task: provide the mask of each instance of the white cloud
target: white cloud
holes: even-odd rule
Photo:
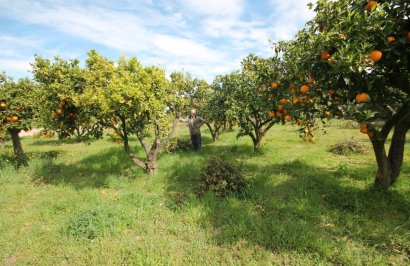
[[[190,0],[180,0],[179,2],[192,13],[195,14],[210,16],[219,17],[217,16],[238,17],[241,15],[244,10],[245,5],[244,1],[240,0],[223,0],[225,1],[217,0],[198,0],[194,1]]]
[[[27,72],[31,70],[30,60],[19,60],[7,59],[3,59],[1,60],[0,61],[0,66],[7,68],[8,70],[15,71]]]
[[[273,15],[275,18],[273,26],[273,31],[275,34],[274,38],[277,40],[287,40],[292,39],[300,28],[304,24],[309,20],[313,18],[314,12],[308,8],[307,4],[311,2],[315,3],[317,0],[289,0],[285,1],[277,0],[270,0],[271,5],[275,11]]]
[[[80,1],[73,1],[69,4],[61,0],[50,0],[34,1],[22,0],[10,2],[0,0],[0,14],[33,27],[40,25],[43,30],[36,38],[22,36],[0,36],[0,60],[16,60],[13,65],[15,69],[23,69],[27,55],[18,51],[30,51],[31,55],[36,52],[46,56],[55,55],[74,57],[98,45],[104,46],[125,54],[138,56],[144,64],[158,64],[171,71],[184,69],[195,76],[204,77],[210,80],[215,75],[239,68],[241,59],[251,52],[268,56],[271,52],[268,39],[290,39],[296,32],[298,28],[312,16],[312,12],[304,8],[308,1],[290,0],[286,1],[270,0],[272,11],[271,17],[249,16],[248,5],[253,4],[242,0],[196,0],[178,0],[179,5],[163,0],[157,0],[106,2],[91,0],[85,4]],[[92,42],[89,47],[75,47],[64,40],[70,40],[68,36],[87,42]]]

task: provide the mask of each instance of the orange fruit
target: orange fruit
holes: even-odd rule
[[[269,111],[268,114],[270,118],[276,117],[275,116],[275,112],[271,111]]]
[[[367,124],[363,123],[361,123],[360,126],[360,132],[364,134],[367,134],[368,132]]]
[[[370,99],[368,94],[366,93],[360,93],[356,95],[356,101],[360,103],[368,102]]]
[[[311,137],[309,137],[308,140],[310,143],[314,143],[315,142],[315,138]]]
[[[369,56],[370,59],[375,63],[379,61],[382,57],[382,52],[378,50],[375,50],[371,52]]]
[[[285,119],[288,123],[289,122],[292,120],[291,116],[287,115],[286,114]]]
[[[281,112],[277,112],[276,115],[278,117],[282,117],[282,113]]]
[[[16,110],[20,111],[24,109],[22,106],[18,106],[17,105]]]
[[[57,109],[56,112],[57,114],[61,115],[63,113],[62,109]]]
[[[56,118],[57,117],[57,113],[54,111],[52,111],[52,118]]]
[[[345,40],[346,38],[344,34],[339,34],[339,39],[341,40]]]
[[[308,80],[307,78],[307,83],[311,85],[312,84],[314,83],[314,79],[310,78]]]
[[[393,36],[388,36],[387,39],[387,41],[389,44],[395,41],[395,37]]]
[[[279,101],[283,104],[285,104],[289,101],[287,99],[283,98]]]
[[[283,106],[282,105],[278,105],[278,109],[277,107],[278,111],[282,111],[283,110]]]
[[[365,10],[368,12],[372,11],[377,6],[377,2],[372,0],[370,1],[369,1],[365,7]]]
[[[19,118],[18,116],[12,116],[11,118],[11,122],[18,122]]]
[[[294,97],[292,102],[294,103],[292,104],[296,104],[300,102],[300,100],[296,97]]]
[[[303,95],[304,94],[308,92],[309,90],[309,86],[305,85],[303,85],[302,87],[301,85],[300,91]]]
[[[272,90],[273,89],[277,89],[278,88],[278,84],[276,82],[272,82],[271,85]]]
[[[368,131],[367,136],[368,134],[369,138],[372,138],[374,136],[374,132],[372,131]]]
[[[335,90],[331,89],[329,89],[328,92],[329,95],[333,95],[337,92]]]
[[[325,111],[324,114],[324,116],[329,116],[330,114],[330,112],[329,111]]]
[[[59,102],[59,105],[62,107],[66,105],[66,102],[63,100]]]
[[[7,106],[7,104],[3,102],[1,102],[0,105],[1,108],[6,108]]]
[[[329,52],[325,51],[326,52],[322,52],[321,56],[321,60],[326,60],[330,58],[331,56]]]

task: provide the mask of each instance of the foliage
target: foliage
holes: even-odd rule
[[[177,138],[172,138],[164,148],[167,152],[175,152],[186,151],[192,149],[192,145],[191,140],[187,139]]]
[[[197,195],[203,195],[206,191],[210,191],[214,192],[216,196],[221,197],[227,196],[231,194],[235,194],[243,192],[248,186],[248,182],[245,180],[241,166],[228,159],[225,155],[215,155],[208,159],[205,164],[201,172],[200,177],[200,184],[197,190]]]
[[[35,104],[32,99],[31,92],[35,86],[28,78],[21,79],[16,82],[9,78],[4,76],[0,81],[0,137],[5,137],[5,133],[10,129],[23,130],[28,130],[32,128],[33,108]]]
[[[79,60],[65,60],[57,56],[52,61],[36,55],[33,65],[32,63],[34,78],[40,85],[36,91],[36,97],[42,104],[36,105],[36,121],[39,126],[43,127],[42,135],[46,138],[50,138],[56,133],[60,139],[67,138],[74,135],[80,138],[93,136],[102,137],[102,129],[96,122],[93,116],[95,110],[87,106],[81,104],[80,100],[84,93],[85,85],[85,72],[80,66]]]

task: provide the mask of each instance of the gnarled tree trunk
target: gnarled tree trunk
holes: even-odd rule
[[[28,159],[25,154],[22,148],[21,141],[19,135],[20,130],[15,128],[12,128],[8,130],[8,131],[11,137],[13,145],[14,154],[17,160],[17,166],[21,166],[22,165],[27,166],[28,164]]]
[[[372,138],[372,143],[376,158],[378,168],[375,180],[375,185],[380,186],[387,189],[396,181],[400,173],[403,162],[403,158],[406,139],[406,134],[410,127],[410,111],[407,111],[407,114],[403,116],[398,120],[394,126],[394,130],[389,151],[387,155],[385,148],[385,142],[389,130],[382,131],[382,138]]]

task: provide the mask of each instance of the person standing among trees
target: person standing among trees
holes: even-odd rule
[[[188,120],[188,123],[191,136],[192,145],[195,151],[199,151],[201,147],[201,137],[200,126],[207,122],[202,118],[198,116],[197,117],[197,112],[195,109],[191,109],[191,114]]]

